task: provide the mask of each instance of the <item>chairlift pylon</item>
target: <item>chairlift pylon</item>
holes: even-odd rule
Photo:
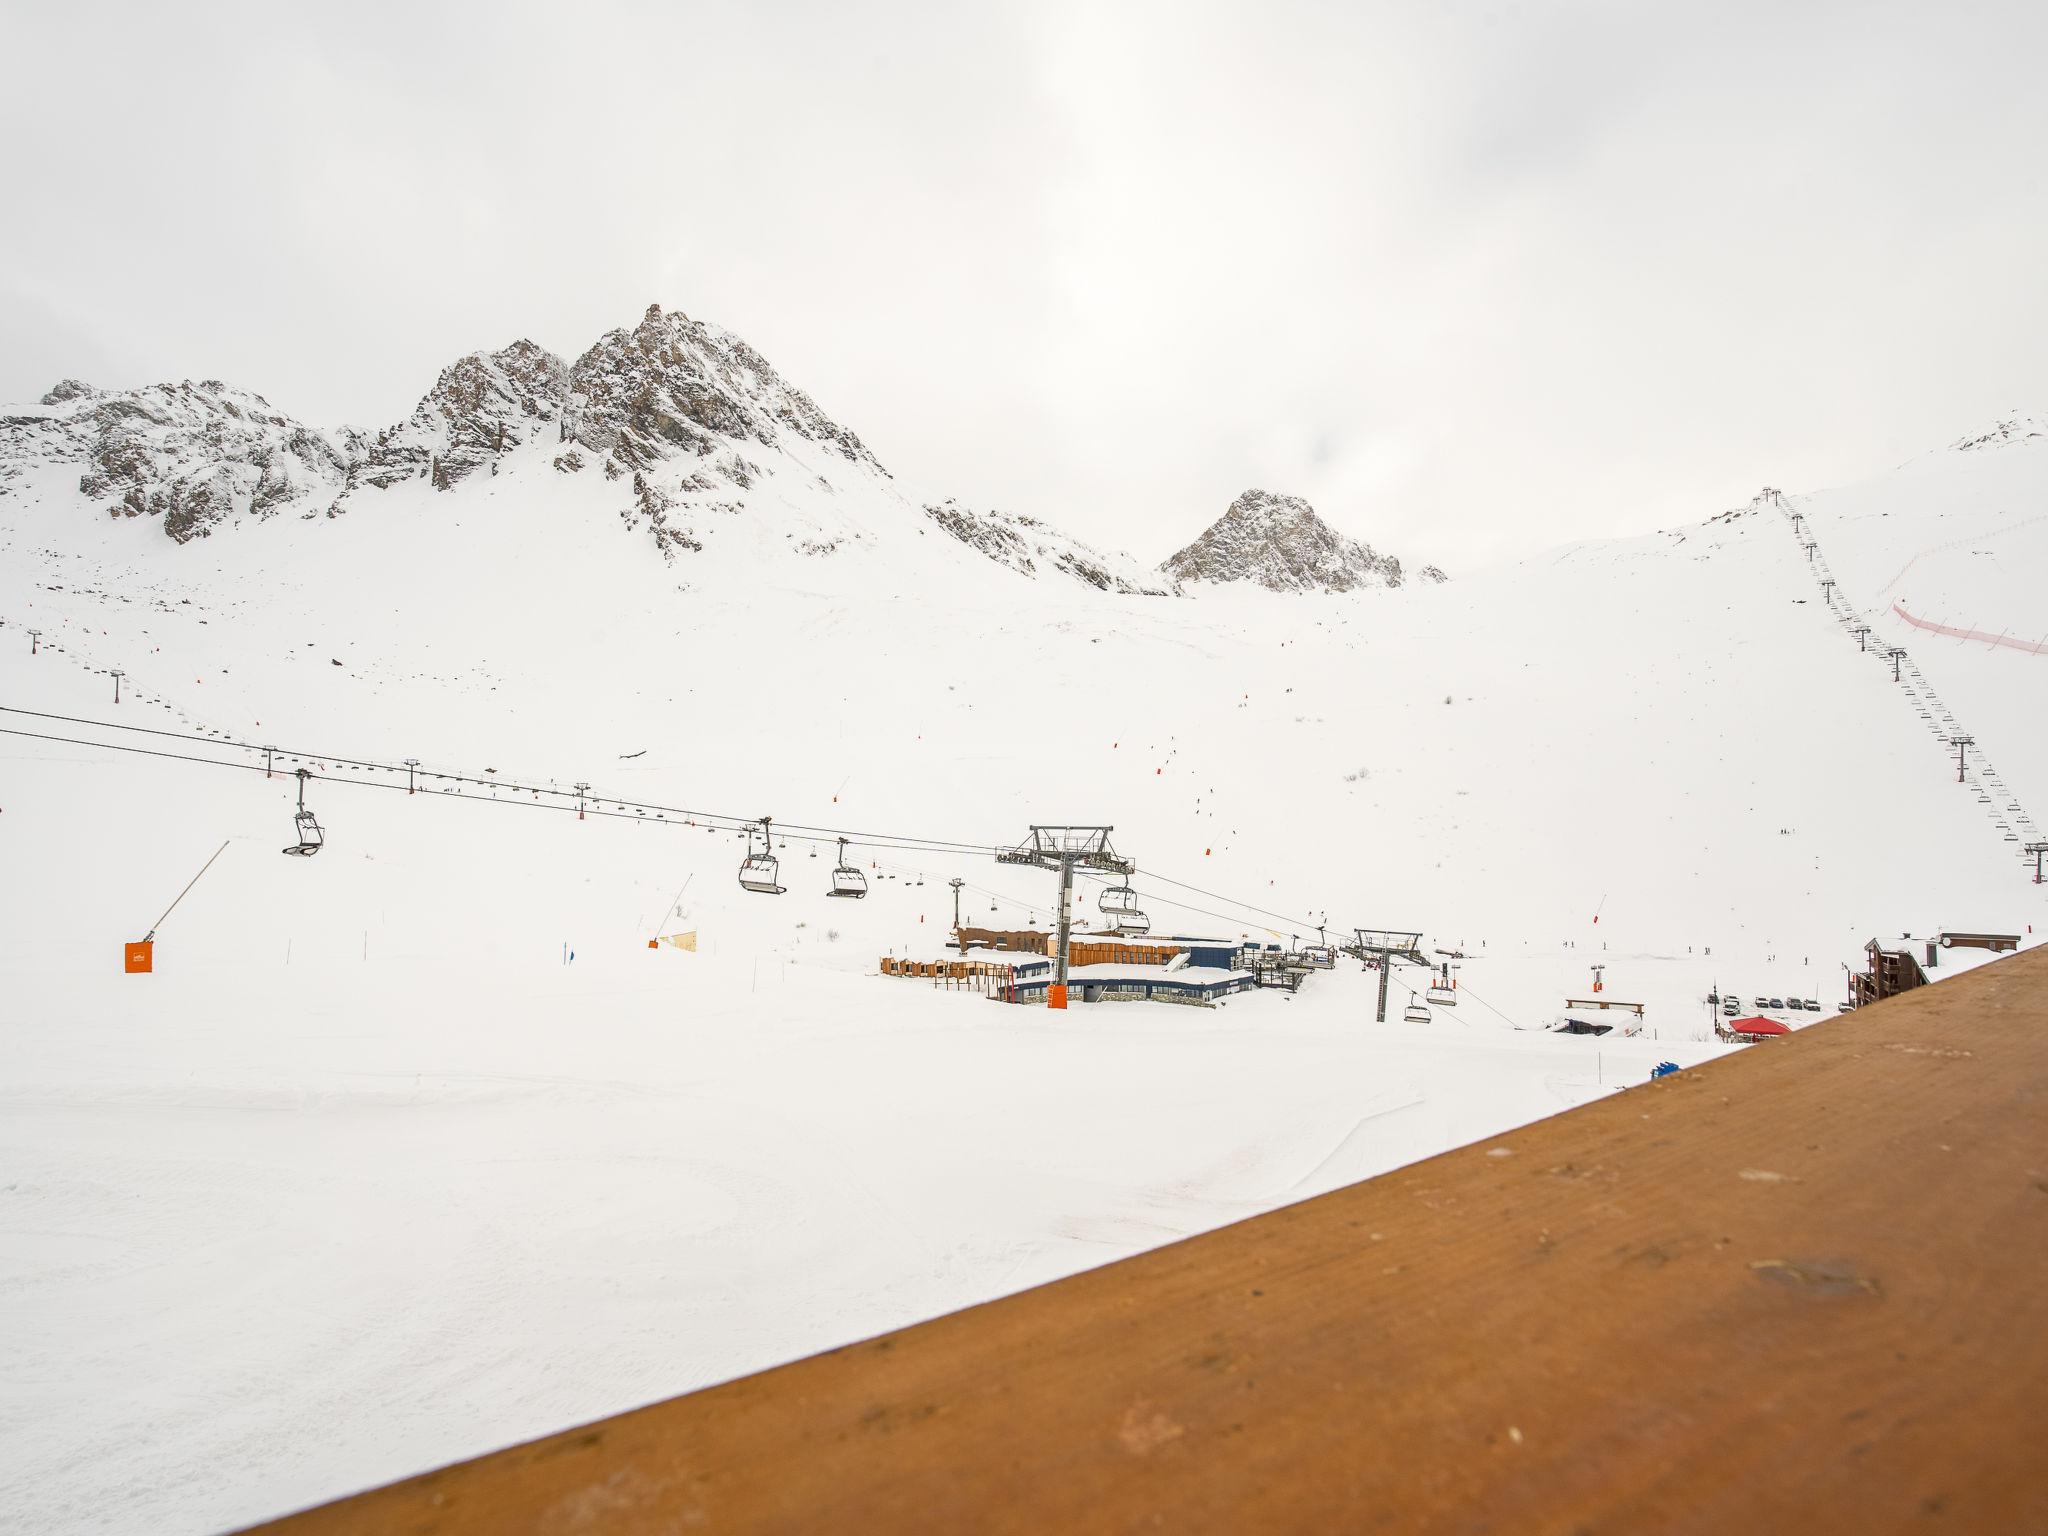
[[[832,884],[826,895],[833,897],[860,898],[867,894],[867,883],[863,873],[846,861],[846,839],[842,836],[838,839],[839,853],[838,863],[832,873]]]
[[[298,842],[281,850],[285,855],[308,857],[318,852],[324,845],[324,833],[315,815],[305,804],[306,783],[311,777],[310,770],[302,767],[295,771],[298,781],[298,807],[295,817]]]
[[[754,830],[751,824],[747,830],[747,855],[739,869],[738,882],[744,890],[762,894],[784,894],[785,888],[778,881],[779,863],[772,850],[771,818],[765,816],[759,820],[764,846],[759,854],[755,854],[753,840]]]

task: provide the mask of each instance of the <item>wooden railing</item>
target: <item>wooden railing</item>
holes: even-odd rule
[[[1879,1004],[1337,1192],[973,1309],[356,1496],[266,1527],[280,1536],[350,1533],[987,1532],[2012,1532],[2048,1530],[2048,1062],[2048,950],[2037,948]]]

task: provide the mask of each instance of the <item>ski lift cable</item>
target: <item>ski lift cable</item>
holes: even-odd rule
[[[739,833],[754,823],[754,818],[646,802],[613,801],[614,805],[632,810],[596,811],[587,799],[579,800],[574,789],[428,770],[443,782],[467,783],[494,790],[555,796],[590,813],[644,820],[644,812],[679,816]],[[29,716],[217,746],[228,745],[252,752],[272,751],[279,755],[309,757],[324,761],[348,762],[394,774],[398,768],[358,754],[335,754],[261,745],[229,738],[159,730],[148,727],[0,706],[0,710]],[[991,855],[1000,850],[1000,845],[924,837],[919,835],[855,832],[810,824],[784,823],[782,831],[814,844],[832,841],[843,834],[865,846],[892,846],[910,851]],[[1281,913],[1148,870],[1146,877],[1255,914],[1290,924],[1304,922],[1299,916]],[[1148,895],[1182,909],[1228,921],[1242,920],[1230,915],[1175,902],[1161,893],[1147,891]],[[76,742],[82,745],[101,745],[93,742]]]
[[[130,732],[220,748],[229,746],[254,753],[270,752],[279,758],[305,758],[397,774],[403,769],[362,754],[336,754],[247,742],[232,738],[159,730],[147,727],[0,705],[0,711],[101,729]],[[808,842],[832,842],[842,835],[865,846],[896,847],[911,851],[992,856],[1003,845],[792,823],[778,825],[778,831]],[[678,816],[738,833],[757,823],[758,818],[641,801],[628,801],[586,792],[579,802],[586,814],[621,815],[621,811],[597,812],[595,802],[606,800],[626,809],[627,819],[643,819],[641,812]],[[578,792],[573,788],[440,771],[421,765],[421,772],[443,782],[464,783],[503,792],[552,796],[571,809],[579,808]],[[106,742],[50,737],[74,744],[124,750]],[[219,759],[203,759],[218,765],[272,771],[263,764],[229,763]],[[330,771],[319,775],[332,780],[398,787],[372,780],[348,780]]]
[[[443,783],[469,784],[499,792],[489,797],[494,803],[563,810],[577,809],[612,819],[644,821],[650,812],[664,820],[672,816],[739,835],[758,819],[649,802],[612,800],[613,810],[603,810],[592,796],[579,800],[576,790],[426,770]],[[399,769],[361,754],[328,754],[241,741],[0,705],[0,712],[205,745],[347,763],[397,776]],[[786,822],[778,830],[803,842],[822,844],[843,836],[866,847],[981,857],[993,856],[1003,845],[900,834],[871,832]],[[20,730],[4,730],[5,734],[251,771],[275,771],[262,763],[241,762]],[[1308,921],[1297,915],[1285,914],[1148,869],[1144,880],[1157,881],[1252,914],[1293,925]],[[1243,922],[1242,916],[1195,906],[1158,891],[1139,887],[1142,893],[1167,906],[1229,922]],[[323,771],[316,776],[334,782],[389,789],[400,788],[400,783]],[[506,793],[553,797],[559,804],[506,797]],[[1021,906],[1029,905],[1000,892],[982,891],[993,899]],[[452,798],[479,800],[487,797],[453,791]]]

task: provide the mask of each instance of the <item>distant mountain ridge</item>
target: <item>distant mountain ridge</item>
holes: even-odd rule
[[[939,533],[973,554],[1032,580],[1068,581],[1127,595],[1177,595],[1183,582],[1251,581],[1278,591],[1401,586],[1402,562],[1335,533],[1301,499],[1249,490],[1199,538],[1158,568],[1096,548],[1031,516],[907,498],[857,433],[835,421],[740,336],[653,304],[633,327],[609,330],[572,362],[526,338],[449,363],[405,419],[373,432],[319,429],[275,409],[262,396],[213,379],[106,392],[69,378],[42,395],[37,408],[0,416],[0,498],[20,490],[31,470],[77,465],[76,494],[112,518],[149,518],[179,545],[249,520],[343,517],[367,497],[415,482],[442,493],[498,475],[513,457],[569,477],[592,471],[617,485],[618,516],[673,563],[751,528],[753,551],[823,557],[845,548],[895,549],[906,533]]]
[[[1401,561],[1330,529],[1304,498],[1246,489],[1202,535],[1162,563],[1161,570],[1178,581],[1223,583],[1247,581],[1274,591],[1349,591],[1371,587],[1396,588],[1407,578]],[[1446,575],[1434,565],[1423,567],[1417,575],[1426,582],[1443,582]]]

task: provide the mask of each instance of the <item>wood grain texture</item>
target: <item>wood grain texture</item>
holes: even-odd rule
[[[856,1531],[1831,1532],[2048,1530],[2048,947],[1350,1188],[1006,1299],[331,1504],[260,1528],[277,1536]]]

